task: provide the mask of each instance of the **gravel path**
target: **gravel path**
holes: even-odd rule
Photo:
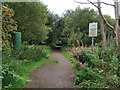
[[[58,50],[56,50],[51,54],[50,59],[50,60],[42,66],[41,67],[34,70],[33,71],[29,76],[32,81],[31,82],[27,82],[26,84],[26,88],[74,88],[73,80],[71,76],[73,72],[71,62],[70,64],[69,59],[65,58],[62,53]],[[48,62],[53,60],[55,61],[59,61],[59,63],[55,64],[51,64]]]

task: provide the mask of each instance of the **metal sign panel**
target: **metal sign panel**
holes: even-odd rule
[[[97,23],[93,22],[94,23],[89,23],[89,37],[97,37]]]

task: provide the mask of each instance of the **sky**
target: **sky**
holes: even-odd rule
[[[71,11],[71,9],[74,10],[79,6],[79,7],[83,9],[84,8],[90,7],[90,8],[95,10],[96,12],[97,10],[97,8],[90,4],[81,4],[74,2],[74,0],[39,0],[42,2],[46,5],[47,5],[48,10],[54,13],[60,15],[58,16],[62,16],[62,15],[65,11],[70,9]],[[116,18],[115,17],[114,7],[112,6],[110,6],[102,4],[101,6],[102,8],[102,13],[106,15],[110,15],[112,18]],[[100,0],[110,4],[114,4],[114,1],[112,0]],[[85,0],[75,0],[77,1],[82,1],[80,2],[84,1],[82,2],[88,2]],[[89,1],[95,2],[98,0],[91,0]]]

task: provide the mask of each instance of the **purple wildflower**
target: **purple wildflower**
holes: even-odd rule
[[[87,49],[90,50],[90,48]]]
[[[79,41],[77,40],[76,40],[79,47],[80,47]]]
[[[73,47],[75,47],[74,44],[73,45],[72,43]]]
[[[82,63],[80,62],[81,67],[82,65]]]
[[[78,40],[75,41],[80,42]]]
[[[97,43],[94,44],[97,45]]]

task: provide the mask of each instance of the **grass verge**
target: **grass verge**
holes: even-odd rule
[[[59,63],[59,61],[51,61],[48,63],[54,64]]]
[[[66,49],[69,49],[70,47],[63,46],[61,49],[61,51],[64,56],[65,57],[69,59],[70,59],[70,55],[71,54],[67,53]]]
[[[26,48],[24,51],[24,48],[22,52],[21,50],[22,55],[21,53],[20,57],[17,58],[17,57],[12,56],[7,59],[2,60],[4,61],[4,62],[2,66],[3,66],[3,78],[4,76],[2,83],[3,83],[2,87],[3,85],[3,88],[21,88],[25,87],[26,82],[30,81],[29,76],[30,72],[31,72],[38,67],[40,67],[49,60],[50,53],[52,53],[52,49],[46,46],[40,46],[40,48],[38,47],[39,48],[30,47],[30,49],[27,48],[27,49],[29,52],[26,51]],[[27,54],[31,54],[27,56],[26,54],[24,57],[24,53],[25,53],[27,52]],[[32,54],[34,54],[35,55],[33,59]],[[42,55],[40,56],[38,58],[38,55]],[[33,49],[35,49],[34,53],[33,50]]]
[[[6,80],[11,80],[12,84],[10,87],[7,88],[21,88],[25,87],[26,82],[29,82],[30,81],[29,76],[30,72],[31,72],[38,67],[40,67],[49,60],[45,59],[47,58],[41,58],[40,61],[30,60],[29,62],[28,60],[18,61],[16,63],[16,60],[12,60],[12,61],[14,65],[16,75],[17,75],[21,76],[17,78],[23,78],[21,79],[15,80],[13,79],[12,81],[12,78],[6,77]]]

